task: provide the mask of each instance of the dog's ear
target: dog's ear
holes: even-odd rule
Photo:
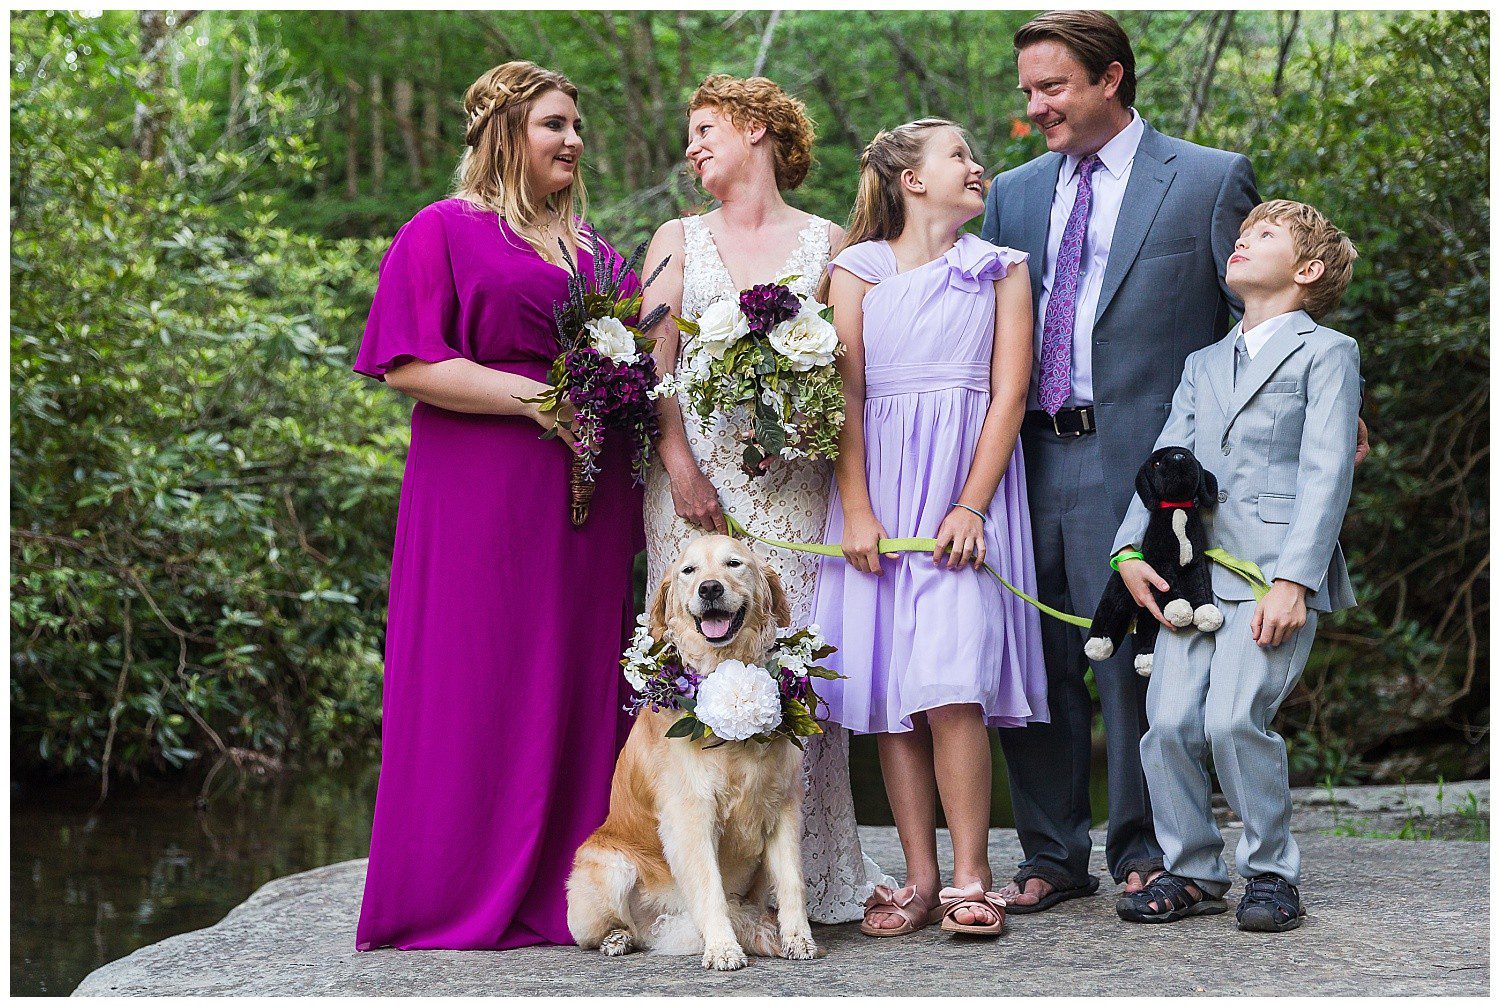
[[[659,642],[665,637],[666,629],[668,600],[673,580],[674,568],[669,568],[654,593],[648,608],[648,629],[654,641]]]
[[[1219,489],[1216,477],[1208,470],[1200,465],[1200,476],[1197,503],[1200,508],[1213,508],[1217,506]]]
[[[1136,492],[1147,509],[1152,510],[1156,509],[1161,502],[1153,484],[1152,473],[1154,455],[1139,467],[1135,482]]]
[[[770,611],[777,627],[789,627],[791,623],[791,610],[789,600],[785,592],[781,579],[775,569],[768,565],[764,566],[770,597]]]

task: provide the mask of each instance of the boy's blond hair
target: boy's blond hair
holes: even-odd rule
[[[1299,265],[1315,258],[1323,263],[1324,271],[1321,277],[1304,287],[1304,310],[1316,320],[1336,306],[1349,286],[1358,252],[1349,237],[1311,205],[1289,200],[1271,200],[1260,204],[1250,212],[1241,228],[1241,233],[1258,223],[1268,220],[1285,226],[1290,233]]]

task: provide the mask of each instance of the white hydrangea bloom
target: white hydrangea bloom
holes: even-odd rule
[[[629,330],[618,318],[607,317],[589,321],[586,326],[592,348],[617,363],[627,363],[636,359],[639,354],[634,338]]]
[[[745,740],[755,735],[774,731],[781,723],[781,706],[778,685],[767,669],[737,661],[725,661],[703,680],[698,689],[695,714],[717,737],[727,740]]]

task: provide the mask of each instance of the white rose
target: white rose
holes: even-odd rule
[[[613,317],[591,320],[586,326],[592,346],[596,351],[617,363],[629,363],[638,357],[638,350],[633,336],[629,330],[619,319]]]
[[[698,346],[715,359],[721,359],[729,348],[749,333],[749,323],[741,310],[737,299],[723,298],[709,305],[698,317],[696,321],[699,328],[697,339]]]
[[[782,716],[778,685],[767,669],[737,661],[725,661],[705,678],[698,689],[694,715],[719,738],[737,741],[773,731],[780,725]]]
[[[769,340],[773,348],[790,362],[793,370],[805,371],[833,362],[838,343],[835,327],[815,312],[820,306],[815,302],[808,302],[796,317],[773,328],[769,335]]]

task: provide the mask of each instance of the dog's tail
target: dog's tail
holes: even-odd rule
[[[731,896],[728,905],[729,919],[737,940],[748,954],[764,957],[777,957],[780,952],[779,926],[775,916],[759,906]],[[687,912],[679,911],[660,915],[650,929],[651,953],[665,955],[696,955],[704,952],[703,936]]]

